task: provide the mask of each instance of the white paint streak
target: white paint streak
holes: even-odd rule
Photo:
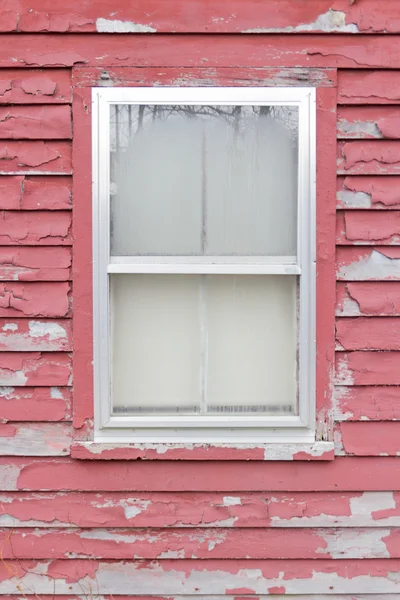
[[[0,465],[0,489],[4,491],[10,491],[17,490],[17,484],[18,478],[20,474],[20,469],[15,465]]]
[[[1,387],[0,390],[0,397],[7,399],[10,399],[11,395],[14,393],[15,389],[16,388],[10,387]]]
[[[56,387],[51,387],[50,390],[50,397],[53,399],[63,399],[63,395],[60,389]]]
[[[140,24],[129,21],[114,20],[102,18],[98,18],[96,21],[96,28],[97,32],[106,33],[154,33],[158,30],[148,25]]]
[[[396,509],[396,504],[393,492],[364,492],[361,496],[350,498],[350,508],[353,516],[367,516],[372,519],[371,515],[373,512],[391,509]]]
[[[358,302],[349,296],[348,296],[344,298],[343,305],[340,311],[339,308],[336,312],[337,315],[344,316],[358,316],[361,314],[360,309]]]
[[[350,208],[372,208],[372,195],[364,192],[346,191],[337,191],[337,199],[339,203],[339,207]]]
[[[14,332],[18,330],[18,324],[14,323],[6,323],[2,328],[3,331],[10,331]]]
[[[242,503],[242,501],[240,497],[228,496],[224,496],[223,499],[223,505],[226,506],[241,505]]]
[[[47,322],[33,321],[29,321],[29,335],[34,338],[41,338],[46,337],[49,341],[53,341],[61,339],[65,339],[67,336],[67,332],[62,326],[57,323]]]
[[[47,572],[51,563],[36,563],[30,571],[21,576],[18,580],[19,589],[25,594],[30,590],[35,590],[35,594],[65,595],[78,594],[95,589],[97,594],[126,595],[132,591],[133,580],[135,595],[153,596],[155,582],[164,595],[205,595],[208,599],[210,594],[225,596],[226,589],[243,588],[251,589],[253,594],[264,594],[267,587],[284,586],[286,595],[316,595],[321,598],[320,594],[329,590],[339,590],[343,594],[397,594],[400,586],[400,572],[394,571],[390,572],[378,571],[374,574],[340,574],[334,571],[324,572],[317,562],[310,577],[292,577],[290,569],[286,572],[284,563],[281,572],[274,576],[265,576],[260,568],[243,568],[234,573],[227,570],[196,569],[194,564],[190,571],[179,568],[168,570],[161,564],[154,561],[148,566],[143,565],[142,561],[134,562],[120,562],[109,563],[100,562],[93,576],[87,575],[76,581],[72,580],[67,569],[64,577],[62,565],[57,563],[57,575],[47,576]],[[4,595],[15,594],[16,579],[11,577],[0,582],[0,593]]]
[[[363,258],[356,262],[348,265],[343,265],[339,268],[338,275],[341,278],[351,281],[360,281],[373,279],[377,280],[384,279],[400,279],[400,258],[389,258],[380,252],[373,250],[367,257]]]
[[[264,27],[247,29],[241,32],[244,33],[292,33],[304,31],[315,32],[323,32],[327,33],[331,32],[352,33],[359,33],[359,27],[355,24],[346,24],[346,15],[344,11],[329,9],[327,12],[319,16],[314,22],[306,24],[302,24],[295,26],[289,26],[281,28],[272,28]]]
[[[368,136],[372,138],[382,138],[383,136],[381,132],[376,124],[372,122],[364,122],[360,121],[350,122],[344,119],[338,122],[338,132],[343,135],[346,135],[346,137],[358,137],[362,135]]]
[[[43,423],[39,424],[31,424],[24,426],[19,426],[11,437],[0,436],[0,456],[63,456],[69,454],[69,448],[72,438],[72,429],[68,426],[61,426],[51,423]]]
[[[345,385],[350,386],[354,385],[354,375],[352,371],[348,367],[348,362],[344,355],[338,365],[336,373],[336,383],[340,385]]]
[[[0,369],[0,386],[8,385],[17,386],[24,386],[29,378],[20,370],[15,371],[9,370],[5,368]]]
[[[321,548],[316,551],[323,555],[327,554],[336,559],[352,559],[391,558],[386,545],[382,540],[390,534],[391,529],[374,529],[374,528],[363,530],[349,528],[346,530],[326,532],[322,536],[326,544],[326,548]]]

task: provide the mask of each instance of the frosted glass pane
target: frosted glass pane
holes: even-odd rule
[[[214,413],[295,413],[297,405],[297,340],[296,277],[280,276],[213,276],[207,277],[206,288],[207,320],[207,404],[209,412]]]
[[[112,345],[112,393],[114,413],[130,412],[146,414],[190,413],[200,409],[200,363],[201,343],[199,297],[199,280],[195,277],[182,277],[178,275],[113,275],[111,279]]]
[[[149,414],[201,414],[252,413],[277,415],[297,413],[297,280],[296,276],[140,275],[111,275],[112,328],[112,393],[114,413]]]
[[[298,112],[296,107],[234,106],[156,106],[120,105],[111,107],[111,254],[116,255],[296,255],[297,199],[297,158]]]

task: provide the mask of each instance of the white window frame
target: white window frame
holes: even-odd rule
[[[316,96],[314,88],[248,88],[232,87],[184,88],[174,87],[118,88],[92,88],[93,196],[93,308],[95,427],[95,441],[128,443],[137,442],[177,442],[222,443],[315,442],[315,425],[316,295],[315,291],[316,231]],[[156,257],[110,257],[110,104],[287,105],[299,107],[298,211],[297,240],[297,257]],[[163,416],[116,416],[111,414],[111,379],[109,325],[109,276],[113,273],[253,274],[294,274],[300,276],[299,341],[299,416],[294,416]]]

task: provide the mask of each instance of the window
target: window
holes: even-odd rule
[[[104,441],[182,441],[217,442],[314,441],[315,390],[315,90],[306,88],[102,88],[93,90],[94,189],[93,212],[94,288],[94,351],[96,419],[96,439]]]

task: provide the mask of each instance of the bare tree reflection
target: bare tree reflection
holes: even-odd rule
[[[284,127],[291,135],[294,147],[297,145],[298,127],[298,112],[296,107],[280,106],[246,106],[235,105],[231,106],[215,105],[142,105],[123,104],[111,106],[110,122],[111,126],[111,151],[123,151],[128,147],[130,142],[139,131],[155,120],[164,121],[168,119],[183,117],[189,119],[212,119],[223,120],[232,126],[235,134],[239,135],[245,130],[250,118],[258,117],[272,119]]]

